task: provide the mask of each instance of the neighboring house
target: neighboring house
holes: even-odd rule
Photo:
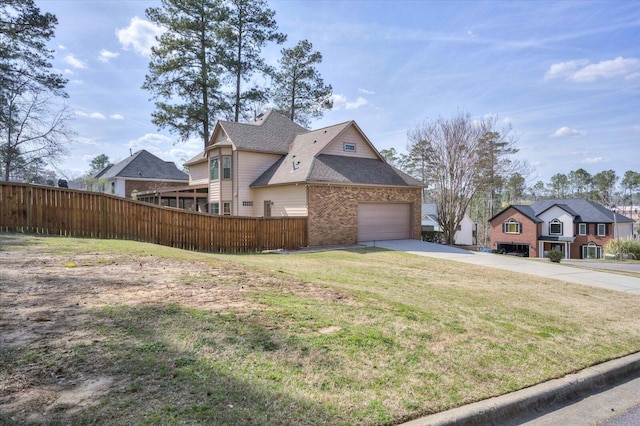
[[[421,196],[423,184],[388,164],[353,120],[347,122],[312,131],[298,125],[276,111],[270,111],[249,123],[219,121],[204,152],[184,164],[189,167],[190,185],[209,184],[208,210],[211,214],[260,217],[309,216],[309,246],[352,244],[361,241],[420,238]]]
[[[457,231],[454,236],[454,245],[468,246],[475,245],[475,224],[469,216],[465,214]],[[422,226],[423,230],[429,230],[438,232],[442,232],[438,221],[438,208],[436,203],[422,203]]]
[[[131,199],[133,191],[139,192],[156,190],[161,188],[180,187],[186,186],[189,181],[188,175],[176,167],[175,163],[165,161],[159,158],[145,150],[141,150],[134,153],[124,160],[116,164],[107,167],[94,176],[97,182],[98,188],[101,192]]]
[[[492,248],[501,253],[515,254],[533,257],[543,257],[550,249],[562,252],[565,258],[578,259],[603,258],[603,247],[613,238],[633,237],[633,220],[586,199],[552,199],[538,201],[530,205],[511,205],[490,219]]]

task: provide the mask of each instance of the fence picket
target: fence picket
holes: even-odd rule
[[[0,182],[0,231],[52,234],[68,236],[134,240],[199,251],[233,253],[280,249],[296,249],[307,245],[308,217],[270,218],[217,216],[160,206],[98,193],[12,182]]]

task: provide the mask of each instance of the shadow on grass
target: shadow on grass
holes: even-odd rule
[[[169,301],[154,304],[110,305],[100,308],[88,308],[77,302],[80,295],[89,298],[107,288],[118,291],[139,286],[135,281],[130,281],[114,268],[113,279],[70,275],[45,269],[40,275],[27,275],[20,284],[0,275],[0,291],[9,295],[0,299],[0,326],[3,334],[0,359],[0,425],[45,424],[146,424],[150,425],[197,424],[235,425],[240,424],[337,424],[346,423],[339,410],[307,397],[302,391],[298,396],[290,394],[292,387],[284,385],[289,379],[280,361],[281,352],[296,349],[272,327],[263,325],[249,314],[236,314],[230,309],[200,309],[188,308]],[[97,381],[109,384],[93,392],[82,393],[88,383]],[[71,399],[59,396],[76,394]]]

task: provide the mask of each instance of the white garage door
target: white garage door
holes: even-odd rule
[[[411,238],[410,220],[411,204],[394,204],[386,203],[384,204],[358,204],[358,241],[390,240]]]

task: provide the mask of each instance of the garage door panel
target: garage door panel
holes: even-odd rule
[[[397,239],[405,239],[411,237],[411,231],[410,227],[411,219],[410,215],[411,209],[411,204],[393,204],[389,203],[381,204],[358,204],[358,241],[388,240]]]

